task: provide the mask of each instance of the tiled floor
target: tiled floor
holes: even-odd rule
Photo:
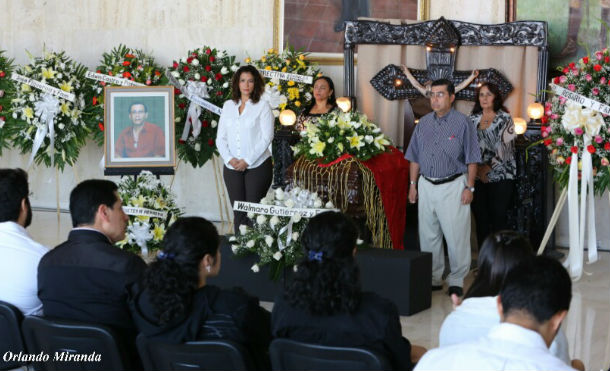
[[[288,43],[296,48],[311,52],[342,52],[343,44],[343,32],[335,32],[335,26],[347,19],[354,19],[360,16],[379,18],[408,19],[417,19],[417,0],[284,0],[284,44]]]
[[[599,261],[590,265],[585,265],[585,276],[573,284],[573,298],[567,320],[563,325],[569,342],[570,355],[574,358],[578,358],[584,361],[587,370],[607,370],[610,365],[610,252],[601,252]],[[438,335],[441,324],[446,315],[452,310],[451,303],[445,293],[436,291],[432,296],[432,305],[430,309],[408,317],[401,317],[401,321],[403,333],[412,343],[431,348],[438,345]],[[54,246],[63,241],[71,228],[70,218],[69,214],[63,213],[59,215],[59,223],[56,213],[35,211],[32,225],[28,230],[34,239],[48,246]],[[273,303],[263,303],[264,308],[271,309]],[[219,231],[227,230],[227,226],[218,225]],[[471,281],[473,277],[469,276],[466,282],[467,286]]]

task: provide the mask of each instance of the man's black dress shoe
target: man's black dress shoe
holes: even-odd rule
[[[462,297],[463,295],[463,290],[461,287],[455,286],[450,286],[448,290],[448,295],[451,296],[452,294],[456,294],[458,297]]]
[[[432,291],[437,291],[442,290],[443,286],[441,285],[432,285],[431,287]]]

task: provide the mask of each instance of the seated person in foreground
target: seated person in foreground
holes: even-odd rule
[[[566,270],[558,261],[542,256],[523,261],[508,273],[497,298],[497,308],[502,322],[491,328],[487,335],[477,340],[439,348],[428,351],[416,366],[415,370],[575,370],[550,353],[549,348],[567,314],[571,298],[571,280]]]
[[[302,234],[302,243],[305,255],[285,293],[276,298],[272,314],[272,333],[274,337],[290,339],[303,342],[331,346],[366,347],[384,354],[390,361],[394,370],[411,370],[426,349],[412,345],[402,336],[401,326],[396,305],[374,293],[362,292],[359,275],[359,269],[355,261],[357,230],[355,226],[344,214],[336,212],[325,212],[312,218]]]
[[[168,230],[163,240],[163,250],[149,267],[142,281],[130,289],[130,308],[138,330],[148,337],[159,339],[172,343],[182,343],[187,341],[225,339],[243,344],[250,354],[257,369],[270,369],[268,354],[268,347],[271,339],[270,330],[270,314],[259,306],[258,299],[247,295],[243,291],[231,290],[223,290],[214,286],[206,285],[206,278],[217,276],[221,267],[221,255],[219,247],[219,238],[216,228],[208,221],[199,217],[179,218]]]
[[[48,252],[47,248],[33,240],[28,234],[25,228],[30,225],[32,218],[32,211],[29,198],[28,174],[21,169],[0,169],[0,300],[7,302],[15,306],[25,315],[42,315],[42,304],[37,295],[37,267],[42,256]]]
[[[527,238],[514,231],[500,231],[488,236],[482,244],[478,257],[478,269],[474,281],[467,292],[464,300],[461,304],[457,304],[458,297],[452,298],[457,305],[456,309],[446,317],[441,327],[439,338],[439,346],[441,347],[475,340],[487,334],[491,328],[501,322],[497,309],[497,296],[508,272],[521,262],[534,257],[533,250]],[[550,347],[551,353],[570,365],[568,345],[565,333],[560,329]],[[578,368],[576,363],[572,363],[573,367]],[[573,362],[581,362],[577,360]]]

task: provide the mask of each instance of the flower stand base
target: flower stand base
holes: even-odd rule
[[[411,315],[431,307],[431,276],[432,258],[430,253],[416,251],[370,248],[360,249],[356,255],[356,259],[360,268],[363,291],[372,291],[390,300],[396,304],[400,315]],[[241,287],[251,295],[256,296],[263,301],[274,301],[276,296],[282,293],[285,283],[290,281],[292,274],[292,269],[286,269],[282,278],[276,282],[269,279],[268,267],[264,266],[257,274],[250,269],[257,260],[256,256],[237,257],[232,252],[227,238],[223,236],[221,240],[222,265],[219,276],[208,279],[208,283],[224,288]]]

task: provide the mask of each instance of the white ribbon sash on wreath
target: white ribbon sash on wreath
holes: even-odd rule
[[[281,80],[296,81],[294,82],[301,83],[312,84],[313,80],[313,76],[302,75],[271,70],[259,69],[260,74],[267,78],[277,78]]]
[[[599,133],[603,121],[597,112],[610,114],[610,106],[586,97],[551,83],[551,86],[557,95],[566,99],[566,110],[562,119],[562,124],[566,130],[573,133],[575,128],[579,127],[583,129],[583,141],[581,164],[580,201],[578,195],[578,153],[572,153],[567,191],[569,222],[569,254],[564,264],[569,271],[572,278],[577,280],[582,276],[585,241],[586,236],[588,253],[588,263],[594,263],[598,260],[595,220],[595,206],[592,157],[587,148],[591,143],[592,138]]]
[[[125,206],[124,205],[123,210],[127,215],[140,216],[145,216],[158,218],[162,219],[166,219],[167,217],[167,212],[156,210],[146,208],[136,207],[129,207]]]
[[[150,230],[150,226],[147,222],[135,221],[130,228],[132,234],[135,242],[141,249],[141,253],[144,258],[148,258],[148,250],[147,243],[153,236]]]
[[[109,83],[121,86],[147,86],[141,83],[124,78],[116,76],[112,76],[105,74],[98,73],[87,71],[84,77],[98,81]]]
[[[258,214],[282,217],[291,217],[299,213],[302,217],[311,218],[322,212],[333,211],[339,211],[335,209],[317,208],[292,208],[281,206],[247,202],[239,201],[235,201],[233,208],[235,211],[248,212],[252,212]]]
[[[11,76],[12,80],[28,85],[42,91],[47,94],[67,100],[71,102],[75,102],[75,95],[39,81],[31,79],[13,72]]]
[[[42,95],[41,100],[35,103],[35,114],[40,118],[41,126],[38,126],[33,142],[31,155],[27,167],[29,168],[33,162],[35,157],[43,142],[45,137],[49,134],[50,142],[49,146],[50,150],[51,167],[54,167],[55,144],[54,119],[59,110],[59,100],[55,97],[46,93]]]
[[[181,91],[188,100],[220,116],[222,113],[222,108],[219,107],[209,102],[202,97],[197,94],[195,89],[195,93],[192,93],[184,86],[173,76],[169,70],[166,70],[166,76],[169,80],[171,84]],[[206,87],[205,96],[206,98],[209,97]]]

